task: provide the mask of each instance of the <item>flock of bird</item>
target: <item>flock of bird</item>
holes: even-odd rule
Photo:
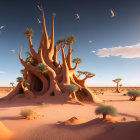
[[[115,15],[114,11],[111,9],[110,8],[111,17],[114,17]],[[75,15],[77,20],[80,20],[80,16],[79,13],[76,13]],[[5,27],[5,25],[1,25],[3,26],[0,26],[0,33]],[[41,12],[42,10],[41,6],[42,8],[42,6],[37,5],[37,7]],[[38,17],[37,20],[38,24],[41,24],[42,22]],[[15,53],[15,50],[13,49],[9,51],[13,52],[11,53]],[[89,43],[92,43],[92,40],[89,40]],[[95,51],[94,50],[94,52],[95,52]]]

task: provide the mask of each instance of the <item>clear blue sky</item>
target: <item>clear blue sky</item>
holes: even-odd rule
[[[52,19],[51,13],[56,12],[55,25],[55,41],[62,38],[66,37],[69,35],[75,35],[77,41],[73,45],[73,49],[76,51],[73,54],[73,58],[79,57],[84,61],[79,65],[78,70],[88,71],[97,74],[94,78],[87,80],[87,84],[90,86],[115,86],[115,84],[111,81],[116,78],[123,78],[122,82],[123,86],[140,86],[140,57],[139,53],[135,58],[134,53],[138,52],[139,48],[140,36],[140,0],[134,0],[132,1],[124,0],[61,0],[1,0],[0,3],[0,27],[4,25],[6,26],[0,30],[0,86],[9,86],[9,82],[16,82],[16,78],[21,76],[20,71],[23,68],[19,61],[18,56],[21,45],[23,49],[22,56],[25,60],[25,52],[29,50],[28,39],[24,36],[24,32],[27,28],[31,28],[35,31],[33,39],[34,48],[37,50],[41,36],[42,24],[37,24],[37,17],[42,21],[41,12],[38,10],[37,5],[43,5],[45,12],[48,34],[50,34]],[[104,48],[107,48],[110,57],[104,57],[105,53],[103,49],[102,56],[99,52]],[[114,10],[115,16],[111,17],[110,9]],[[77,12],[80,16],[80,21],[76,17]],[[117,52],[115,48],[121,46]],[[132,52],[128,49],[126,48],[132,48]],[[111,52],[108,48],[113,48]],[[126,58],[126,54],[128,56],[129,53],[129,58]],[[14,53],[10,50],[15,50],[15,53]],[[136,48],[134,45],[138,47],[136,52]],[[90,39],[93,42],[89,42]],[[125,54],[125,57],[121,57]],[[65,51],[67,52],[67,47]]]

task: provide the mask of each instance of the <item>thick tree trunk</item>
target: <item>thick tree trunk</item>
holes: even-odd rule
[[[106,114],[103,113],[103,118],[105,121],[106,117]]]

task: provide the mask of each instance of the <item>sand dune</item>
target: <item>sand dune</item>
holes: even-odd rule
[[[13,140],[140,140],[140,134],[139,132],[140,128],[140,122],[135,120],[140,117],[140,113],[139,109],[140,105],[140,97],[135,102],[129,101],[129,97],[122,95],[127,92],[125,90],[119,94],[112,92],[112,89],[108,89],[104,91],[104,95],[98,94],[101,99],[104,100],[104,104],[109,105],[113,105],[117,109],[119,114],[116,118],[111,119],[111,121],[102,121],[101,116],[97,116],[94,112],[97,106],[96,104],[88,105],[84,105],[64,104],[60,104],[57,102],[52,102],[52,103],[41,100],[47,104],[44,108],[39,104],[39,100],[34,100],[32,101],[27,99],[25,103],[24,98],[21,98],[6,102],[7,101],[0,101],[0,121],[10,130],[17,136]],[[19,112],[24,108],[30,108],[36,111],[39,111],[45,117],[40,117],[34,120],[19,119]],[[66,123],[71,125],[59,125],[55,123],[58,122],[63,124]],[[121,120],[125,118],[123,122]]]
[[[1,122],[0,123],[0,140],[9,140],[14,136],[12,132]]]

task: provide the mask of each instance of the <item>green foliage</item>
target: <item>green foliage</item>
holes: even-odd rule
[[[53,15],[55,18],[56,14],[57,13],[52,13],[52,17]]]
[[[116,83],[117,83],[121,81],[123,79],[119,78],[116,78],[118,79],[111,80]]]
[[[83,74],[83,72],[82,71],[78,71],[77,70],[78,74]]]
[[[131,90],[127,92],[127,95],[130,96],[139,97],[140,95],[140,91],[138,90]]]
[[[63,40],[57,40],[56,45],[59,45],[63,43]]]
[[[10,84],[13,88],[15,83],[11,82],[10,82]]]
[[[38,104],[42,107],[46,107],[47,105],[47,103],[43,102],[39,102]]]
[[[79,76],[83,74],[86,76],[94,76],[96,75],[87,71],[77,71],[79,75]]]
[[[28,57],[27,57],[25,61],[27,63],[31,63],[32,65],[34,61],[32,57],[30,56]]]
[[[87,71],[84,71],[83,74],[85,74],[87,76],[94,76],[96,75]]]
[[[33,110],[29,109],[25,109],[27,108],[23,109],[22,109],[20,113],[21,116],[25,118],[29,117],[33,112]]]
[[[122,87],[122,84],[119,84],[120,87]]]
[[[70,35],[67,39],[67,43],[74,43],[76,40],[76,38],[73,34],[71,37]]]
[[[26,86],[31,85],[26,81],[24,81],[24,86]]]
[[[34,60],[31,55],[29,51],[26,52],[27,57],[25,61],[26,63],[30,63],[33,64],[34,62]]]
[[[17,82],[24,82],[26,80],[22,77],[18,77],[17,80]]]
[[[24,74],[24,69],[21,69],[20,72],[22,74]]]
[[[78,64],[82,62],[83,61],[79,58],[76,58],[72,60],[72,62]]]
[[[74,53],[76,51],[73,49],[72,48],[71,53]]]
[[[47,65],[45,65],[41,63],[39,63],[38,66],[38,72],[45,73],[48,71],[48,70],[46,66]]]
[[[108,106],[101,104],[103,105],[99,105],[96,109],[95,112],[98,116],[98,114],[103,114],[107,115],[116,116],[117,114],[117,110],[112,106],[106,105]]]
[[[34,32],[33,29],[29,28],[28,27],[24,33],[24,35],[29,36],[27,37],[32,36],[33,36]]]
[[[71,93],[76,91],[80,88],[79,87],[73,84],[69,85],[67,85],[66,88],[66,90],[70,92]]]

